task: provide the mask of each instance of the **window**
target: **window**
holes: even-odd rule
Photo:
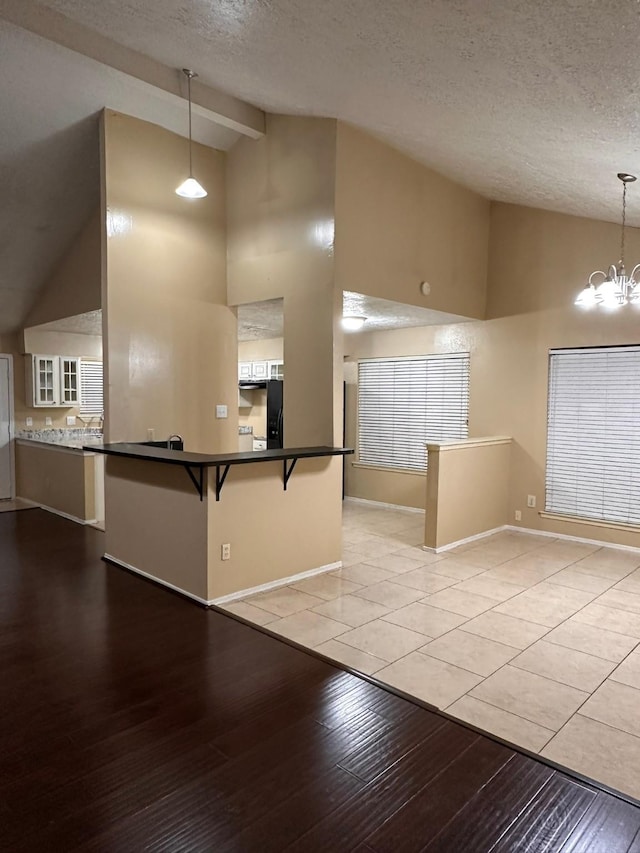
[[[103,364],[99,361],[85,361],[84,358],[81,362],[80,373],[81,392],[80,415],[84,415],[94,417],[103,417],[104,406],[103,399]]]
[[[546,511],[589,519],[640,525],[640,346],[550,351],[546,487]]]
[[[363,464],[426,471],[426,441],[467,438],[468,433],[469,353],[390,359],[363,360],[359,362],[358,377],[358,441],[359,461]]]

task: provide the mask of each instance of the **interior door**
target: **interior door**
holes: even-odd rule
[[[0,500],[12,498],[12,454],[10,441],[11,437],[11,414],[10,357],[0,355]]]

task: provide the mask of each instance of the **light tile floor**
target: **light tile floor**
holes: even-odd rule
[[[461,719],[640,799],[640,554],[516,532],[503,532],[438,555],[423,551],[424,515],[345,501],[343,568],[226,605],[226,609],[417,697]]]

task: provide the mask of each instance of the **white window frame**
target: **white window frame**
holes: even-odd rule
[[[640,345],[550,350],[547,422],[547,454],[545,470],[545,514],[557,515],[600,524],[638,528],[640,524]]]
[[[413,473],[425,473],[427,465],[426,443],[468,437],[469,386],[470,356],[468,352],[358,360],[357,465],[388,470],[398,470]],[[458,388],[442,385],[448,375],[462,385]],[[367,383],[376,384],[379,391],[367,395]],[[382,411],[387,422],[378,423],[377,418]]]

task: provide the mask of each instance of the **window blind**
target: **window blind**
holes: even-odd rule
[[[426,442],[463,438],[468,436],[469,353],[390,359],[361,360],[358,369],[358,459],[363,463],[386,467],[426,470]]]
[[[104,408],[103,397],[103,364],[99,361],[89,361],[81,360],[80,369],[81,398],[80,407],[80,415],[97,416],[102,417]]]
[[[546,484],[546,511],[584,518],[640,525],[640,346],[550,351]]]

